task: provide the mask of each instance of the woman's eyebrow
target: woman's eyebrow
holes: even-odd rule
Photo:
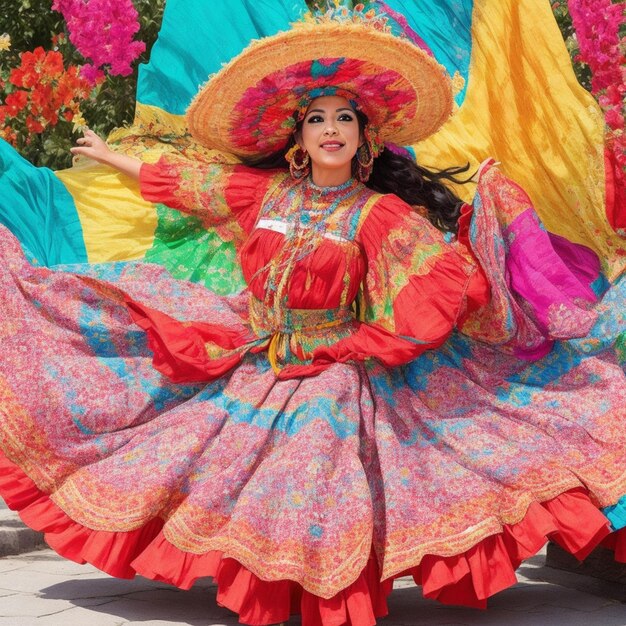
[[[354,112],[352,108],[347,107],[337,108],[336,112],[345,111]],[[312,109],[308,111],[307,115],[314,112],[321,113],[326,113],[326,111],[322,109]]]

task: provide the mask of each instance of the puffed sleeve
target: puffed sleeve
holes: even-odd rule
[[[570,242],[545,230],[529,197],[521,187],[506,177],[490,159],[483,166],[476,195],[471,206],[466,206],[459,222],[459,242],[469,249],[480,264],[490,285],[492,297],[487,305],[469,315],[462,329],[464,334],[499,347],[503,351],[530,360],[541,357],[550,350],[555,340],[585,336],[598,318],[594,306],[597,299],[592,285],[600,279],[600,263],[594,252],[584,246]]]
[[[468,313],[485,304],[489,298],[489,288],[480,267],[469,254],[463,254],[445,241],[442,233],[395,195],[381,196],[365,218],[359,231],[358,240],[367,261],[367,269],[357,302],[358,314],[361,324],[355,333],[332,346],[314,351],[313,366],[334,361],[361,360],[374,356],[388,366],[396,366],[410,361],[426,350],[439,346],[448,338],[456,326],[463,323]]]
[[[140,171],[140,188],[143,198],[151,202],[164,204],[170,207],[198,217],[206,227],[219,225],[234,218],[245,232],[250,232],[255,223],[264,197],[273,180],[282,174],[276,170],[262,170],[241,165],[228,165],[221,163],[210,163],[169,156],[161,158],[156,164],[143,164]]]

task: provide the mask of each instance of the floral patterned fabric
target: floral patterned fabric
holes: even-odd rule
[[[148,332],[157,368],[178,381],[209,380],[222,374],[250,350],[268,349],[274,369],[281,378],[316,374],[336,361],[361,360],[374,356],[388,365],[399,365],[444,342],[460,317],[489,299],[484,278],[476,263],[445,243],[442,234],[397,197],[376,195],[356,180],[336,188],[318,188],[309,179],[298,183],[282,172],[261,172],[238,165],[226,179],[214,180],[220,166],[162,159],[157,166],[142,166],[142,193],[147,200],[165,203],[199,216],[204,222],[218,225],[235,220],[249,235],[241,247],[242,273],[249,287],[251,308],[242,318],[210,327],[202,321],[180,323],[135,301],[131,305],[135,321]],[[360,293],[360,320],[348,310]],[[285,320],[285,312],[300,311],[297,326]],[[237,338],[223,342],[227,329],[237,329]],[[313,322],[317,311],[325,313]]]
[[[514,582],[513,568],[551,536],[580,557],[609,532],[609,521],[598,508],[615,506],[626,492],[626,390],[623,353],[626,280],[612,285],[600,304],[594,304],[599,279],[597,258],[587,250],[545,233],[524,193],[492,167],[485,170],[473,208],[466,207],[457,240],[450,242],[396,197],[375,195],[355,183],[325,191],[305,183],[293,183],[280,172],[253,172],[240,166],[193,166],[165,161],[142,170],[143,195],[193,212],[205,227],[227,229],[236,243],[248,288],[223,297],[194,282],[174,279],[160,266],[141,262],[45,267],[26,257],[8,230],[0,230],[3,359],[0,364],[0,493],[63,554],[125,577],[140,573],[188,588],[198,576],[214,575],[220,585],[218,599],[250,624],[276,623],[299,611],[307,624],[368,624],[383,613],[390,579],[410,570],[431,598],[480,606],[489,595]]]

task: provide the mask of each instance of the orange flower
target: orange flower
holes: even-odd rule
[[[13,128],[17,128],[17,132],[27,144],[33,139],[33,135],[41,133],[47,128],[56,126],[60,119],[73,125],[74,132],[86,125],[79,108],[79,102],[88,98],[92,90],[90,83],[80,75],[80,68],[72,65],[65,69],[62,54],[56,51],[45,52],[43,48],[39,47],[31,52],[24,52],[21,56],[21,65],[10,72],[9,80],[15,87],[23,87],[9,94],[0,108],[0,123],[13,118]]]
[[[28,92],[21,90],[17,90],[6,96],[5,103],[6,112],[9,117],[14,117],[20,113],[26,106],[28,102]]]
[[[30,133],[37,134],[42,132],[46,127],[38,120],[29,115],[26,119],[26,126]]]
[[[75,94],[75,88],[74,83],[66,72],[58,81],[56,92],[57,97],[60,103],[65,106],[69,106],[73,102]]]
[[[15,131],[9,126],[5,126],[4,128],[0,128],[0,136],[6,141],[15,147],[17,144],[17,135]],[[0,120],[1,118],[1,112],[0,114]]]
[[[40,83],[33,88],[30,95],[31,102],[41,107],[50,102],[52,96],[53,90],[50,85]]]
[[[55,126],[59,120],[59,115],[57,111],[52,109],[48,109],[43,111],[44,118],[51,126]]]
[[[55,107],[53,102],[49,102],[41,107],[40,112],[40,117],[51,126],[55,126],[59,120],[59,110]]]
[[[21,66],[12,70],[9,79],[12,84],[19,87],[31,88],[39,83],[48,83],[59,77],[64,72],[63,57],[61,53],[56,51],[45,52],[43,47],[38,47],[34,50],[25,52],[20,55],[21,61]]]

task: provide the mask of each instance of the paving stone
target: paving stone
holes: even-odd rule
[[[393,593],[389,600],[390,610],[389,617],[380,626],[567,626],[624,626],[626,622],[626,607],[616,603],[605,606],[594,612],[581,611],[561,606],[542,605],[527,611],[510,610],[501,606],[484,611],[455,607],[445,607],[426,600],[415,601],[402,589],[399,594]]]
[[[0,575],[6,572],[17,570],[28,566],[23,561],[7,557],[0,557]]]
[[[49,574],[41,574],[25,568],[7,572],[0,577],[0,589],[19,593],[32,594],[38,593],[42,589],[58,583],[62,581],[63,577],[55,577]]]
[[[88,577],[109,578],[108,575],[88,564],[81,564],[54,556],[56,558],[45,560],[35,561],[29,569],[40,573],[59,575],[69,577]]]
[[[46,599],[35,594],[28,594],[25,598],[25,594],[15,594],[1,598],[0,611],[3,617],[36,617],[56,614],[74,608],[74,604],[68,600],[54,600]]]
[[[0,509],[0,557],[28,552],[45,546],[42,533],[38,533],[25,526],[16,513],[7,509],[2,501],[3,506]]]
[[[120,618],[114,618],[109,615],[100,613],[96,611],[82,608],[74,608],[55,615],[51,615],[37,619],[37,622],[30,626],[125,626],[128,622]]]
[[[603,580],[571,571],[556,569],[551,567],[535,568],[527,568],[524,563],[518,571],[524,576],[526,581],[530,582],[532,581],[548,583],[590,594],[622,602],[626,602],[626,585],[614,582]]]
[[[394,589],[398,589],[416,587],[415,583],[412,577],[409,576],[400,578],[394,580]]]
[[[152,620],[168,622],[175,624],[198,624],[204,626],[208,623],[218,623],[230,626],[236,626],[238,622],[237,616],[223,608],[216,607],[214,598],[206,598],[202,600],[185,597],[174,598],[169,595],[163,601],[156,603],[141,602],[131,598],[123,598],[88,610],[107,614],[114,622],[122,620],[122,623],[141,623]]]
[[[38,618],[36,622],[32,617],[4,617],[0,616],[0,626],[36,626],[40,623]],[[60,626],[57,620],[57,624],[54,626]]]
[[[106,579],[106,582],[98,578],[88,581],[69,579],[62,574],[58,575],[38,572],[28,568],[22,568],[7,573],[0,578],[0,589],[26,593],[41,593],[52,599],[64,599],[76,597],[86,596],[90,597],[102,595],[114,596],[121,592],[115,579]],[[55,593],[54,589],[59,587],[63,588],[63,593],[59,594]],[[105,587],[108,593],[101,593],[102,583]]]
[[[168,589],[165,585],[141,578],[137,578],[133,580],[126,580],[107,577],[101,572],[95,572],[95,577],[89,578],[83,576],[79,578],[59,576],[52,584],[40,586],[41,592],[46,598],[54,599],[59,598],[69,598],[73,600],[84,598],[105,598],[125,596],[138,592],[146,591],[156,588]],[[49,574],[32,573],[51,579]]]
[[[201,586],[185,591],[139,578],[131,581],[113,579],[89,566],[76,570],[76,565],[64,561],[48,550],[0,560],[0,564],[10,567],[0,571],[0,588],[19,588],[19,591],[0,590],[0,626],[127,626],[132,624],[144,626],[237,626],[237,616],[215,604],[216,590],[210,579],[202,579]],[[537,557],[520,572],[521,582],[491,599],[488,611],[446,606],[424,598],[410,577],[400,580],[389,600],[390,616],[380,622],[380,626],[548,626],[626,626],[626,605],[607,598],[562,586],[551,581],[541,581],[536,577],[550,573],[542,565],[542,557]],[[300,620],[295,616],[287,625],[300,626]]]
[[[553,542],[549,542],[547,550],[546,566],[554,568],[560,569],[598,578],[606,581],[618,583],[624,585],[626,582],[626,564],[615,561],[614,555],[613,551],[603,547],[598,547],[582,562],[578,561],[575,557]]]
[[[38,533],[26,527],[18,528],[0,526],[0,557],[24,553],[29,552],[35,549],[45,547],[45,543],[42,534]]]
[[[179,624],[193,626],[207,626],[208,624],[212,624],[212,626],[233,626],[236,624],[238,625],[236,620],[232,621],[228,621],[218,622],[214,624],[212,622],[208,622],[205,618],[205,620],[196,620],[180,622],[176,622]],[[148,621],[142,621],[140,626],[172,626],[172,622],[168,621],[158,620],[150,620]],[[127,622],[123,625],[132,624],[132,622]]]
[[[545,583],[541,585],[516,587],[501,592],[489,600],[489,609],[504,608],[511,610],[533,611],[537,608],[550,605],[568,607],[575,606],[577,611],[590,612],[615,603],[614,601],[591,594],[582,594],[575,590],[556,586]]]

